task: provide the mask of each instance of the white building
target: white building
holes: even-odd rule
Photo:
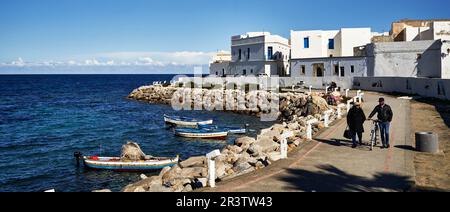
[[[369,43],[371,43],[372,33],[370,28],[344,28],[339,30],[330,30],[326,31],[322,30],[306,31],[291,31],[291,58],[294,59],[312,58],[335,57],[346,57],[353,56],[353,48],[359,46],[363,46]]]
[[[209,65],[210,75],[213,75],[223,77],[227,75],[231,75],[229,66],[231,61],[231,53],[224,51],[220,51],[215,55],[213,56],[212,60]]]
[[[423,41],[397,42],[379,43],[370,44],[363,50],[368,58],[368,76],[375,77],[416,77],[431,78],[450,79],[450,41],[434,40],[425,40]]]
[[[290,49],[289,40],[277,35],[272,35],[267,32],[250,32],[244,35],[239,35],[231,37],[231,60],[228,65],[228,69],[225,68],[227,63],[212,63],[210,66],[210,73],[214,75],[222,75],[224,68],[225,70],[225,75],[239,75],[243,76],[250,75],[264,75],[271,76],[276,75],[285,76],[290,74],[289,59]]]
[[[440,20],[404,20],[392,23],[392,27],[391,34],[395,42],[396,41],[410,41],[433,40],[450,40],[450,19],[442,19]]]

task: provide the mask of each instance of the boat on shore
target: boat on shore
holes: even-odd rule
[[[173,158],[161,157],[153,157],[143,160],[134,161],[128,160],[124,160],[119,157],[109,157],[87,156],[83,156],[83,162],[86,168],[97,170],[108,170],[118,172],[149,172],[158,171],[166,167],[170,167],[178,164],[179,156]]]
[[[176,116],[172,116],[164,115],[164,119],[165,123],[177,126],[183,126],[195,128],[199,125],[210,125],[214,122],[213,121],[212,119],[204,120],[200,120],[193,118]]]
[[[213,139],[224,139],[228,136],[229,132],[225,130],[207,129],[195,129],[177,128],[179,129],[175,129],[175,135],[182,137],[190,138],[194,138]]]

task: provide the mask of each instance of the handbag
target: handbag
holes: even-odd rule
[[[351,139],[352,139],[353,135],[352,137],[352,132],[350,130],[348,126],[347,127],[345,131],[344,132],[344,136],[343,134],[344,138]]]

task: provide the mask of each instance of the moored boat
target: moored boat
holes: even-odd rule
[[[247,129],[246,128],[242,128],[224,127],[219,127],[215,125],[197,125],[198,130],[199,129],[214,130],[228,131],[228,133],[233,134],[245,134],[247,133]]]
[[[175,129],[175,135],[182,137],[191,138],[203,138],[218,139],[222,139],[227,137],[229,132],[228,131],[211,129]]]
[[[83,160],[85,167],[92,169],[99,170],[109,170],[119,172],[148,172],[157,171],[169,166],[173,166],[177,164],[179,160],[178,156],[174,158],[155,157],[142,160],[134,161],[128,160],[124,160],[119,157],[108,157],[88,156],[84,156]]]
[[[164,115],[164,120],[166,123],[178,126],[184,126],[196,128],[199,125],[209,125],[213,123],[213,121],[212,119],[204,120],[200,120],[193,118],[176,116],[172,116]]]

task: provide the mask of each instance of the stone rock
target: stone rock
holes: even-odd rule
[[[275,151],[279,146],[279,144],[273,141],[273,139],[269,137],[262,137],[253,145],[257,145],[261,147],[261,151],[265,153]]]
[[[229,164],[224,162],[225,161],[217,160],[216,161],[216,178],[220,179],[221,178],[226,175],[226,170],[232,168],[232,165]]]
[[[140,193],[145,192],[147,191],[143,188],[144,187],[139,186],[137,187],[132,191],[135,192],[142,192]]]
[[[181,168],[194,167],[205,167],[206,165],[206,157],[204,156],[200,156],[196,157],[192,157],[179,163],[179,164]]]
[[[108,193],[113,192],[109,189],[103,189],[99,190],[95,190],[91,192],[98,193]]]
[[[202,184],[203,187],[206,187],[207,185],[208,179],[206,178],[198,178],[198,182]]]
[[[256,170],[260,169],[265,168],[265,166],[262,161],[258,161],[255,165],[255,169],[258,169]]]
[[[269,160],[274,162],[280,160],[281,158],[281,154],[278,152],[270,152],[272,153],[268,153],[268,158]]]
[[[170,170],[171,170],[172,167],[167,166],[169,167],[164,167],[160,172],[159,177],[161,177]]]
[[[237,139],[236,138],[235,145],[236,145],[242,148],[243,151],[247,151],[250,146],[257,141],[253,138],[249,137],[242,137]]]
[[[193,191],[193,189],[191,185],[189,184],[187,185],[183,188],[182,192],[189,192]]]
[[[182,178],[181,173],[182,169],[181,168],[177,166],[173,166],[172,168],[162,175],[162,180],[163,184],[166,184],[170,181],[174,179],[181,178]]]
[[[143,181],[144,180],[148,178],[145,174],[141,174],[140,177]]]
[[[293,122],[295,123],[290,123],[288,126],[289,130],[295,131],[296,130],[300,129],[301,125],[297,122]]]
[[[241,147],[234,145],[230,145],[226,147],[229,151],[236,154],[240,154],[243,150]]]
[[[253,156],[253,157],[257,157],[261,155],[262,151],[262,150],[261,146],[254,144],[250,146],[247,152]]]
[[[199,177],[206,177],[208,173],[207,172],[207,168],[201,167],[193,167],[189,168],[186,168],[182,169],[179,175],[180,176],[184,178],[188,178],[193,179]]]
[[[175,191],[170,188],[163,185],[157,184],[152,185],[149,189],[149,192],[173,192]]]
[[[303,141],[300,139],[296,139],[293,143],[294,145],[298,147],[301,143]]]
[[[243,160],[238,160],[234,165],[233,170],[237,173],[244,171],[252,167],[247,161]]]

